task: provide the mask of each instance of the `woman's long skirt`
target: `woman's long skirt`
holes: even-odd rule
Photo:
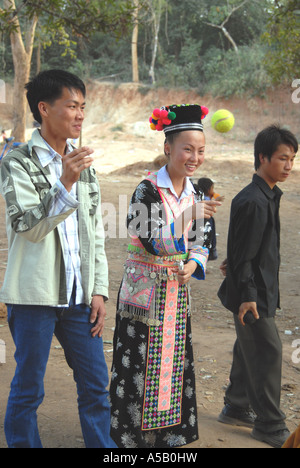
[[[163,323],[159,326],[149,326],[141,322],[117,315],[114,339],[114,352],[110,392],[111,404],[111,436],[119,448],[161,448],[180,447],[198,440],[197,407],[196,403],[194,367],[191,328],[191,320],[187,305],[187,290],[184,286],[179,287],[176,315],[174,346],[163,340],[163,336],[167,336],[168,317],[164,317],[165,313],[166,285],[162,284],[158,291],[160,295],[160,317]],[[168,361],[168,351],[161,346],[166,343],[166,348],[171,347],[172,356],[171,363],[171,375],[168,380],[168,367],[162,365],[163,360]],[[159,394],[164,392],[166,386],[166,400]],[[169,381],[171,390],[167,391]],[[164,405],[168,408],[164,412]]]

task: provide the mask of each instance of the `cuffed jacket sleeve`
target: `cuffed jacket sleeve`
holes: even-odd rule
[[[206,275],[206,268],[208,260],[209,255],[209,251],[207,248],[199,246],[192,249],[189,254],[189,261],[194,260],[197,264],[197,268],[195,272],[192,276],[196,279],[200,280],[204,280]]]

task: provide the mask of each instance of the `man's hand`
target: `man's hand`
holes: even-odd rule
[[[244,317],[249,310],[253,315],[256,320],[257,320],[260,318],[257,310],[257,306],[256,302],[245,302],[247,303],[242,303],[239,309],[239,313],[238,316],[240,323],[244,326],[246,325],[244,321]]]
[[[177,238],[180,239],[191,221],[203,219],[209,219],[214,216],[217,211],[217,207],[219,207],[223,204],[217,201],[207,200],[209,201],[202,201],[195,204],[187,208],[174,222],[175,233]]]
[[[192,216],[191,214],[193,220],[202,219],[209,219],[215,215],[217,211],[217,207],[219,207],[223,204],[221,202],[213,200],[205,200],[194,204],[191,208],[192,212]]]
[[[93,338],[96,336],[101,337],[103,333],[106,314],[106,310],[103,296],[93,296],[91,304],[91,308],[90,323],[94,324],[93,328],[91,329],[91,333]]]
[[[63,168],[62,175],[60,179],[61,182],[65,187],[68,192],[70,192],[74,183],[76,183],[79,179],[81,172],[92,165],[94,159],[90,156],[94,151],[88,147],[82,147],[62,156],[62,164]]]
[[[225,259],[220,266],[220,270],[223,276],[226,277],[227,275],[227,266],[228,262],[227,259]]]

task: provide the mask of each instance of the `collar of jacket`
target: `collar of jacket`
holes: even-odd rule
[[[276,197],[281,197],[283,194],[283,192],[275,185],[274,189],[272,190],[265,180],[256,174],[254,174],[253,178],[253,182],[260,187],[260,188],[263,192],[269,199],[273,199]]]
[[[42,150],[46,150],[50,155],[50,160],[57,154],[55,150],[45,141],[40,132],[37,128],[32,134],[31,138],[28,143],[28,148],[30,156],[32,156],[34,150],[35,154],[36,152],[35,148],[41,148]],[[66,145],[68,149],[68,153],[74,150],[76,146],[72,145],[69,141],[66,141]],[[43,164],[44,166],[47,164]]]

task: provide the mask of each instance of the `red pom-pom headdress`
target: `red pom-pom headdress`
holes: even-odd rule
[[[173,133],[176,133],[188,130],[196,130],[203,131],[202,119],[204,119],[209,112],[207,107],[196,105],[180,105],[182,106],[172,105],[174,106],[162,107],[161,109],[155,108],[149,120],[151,129],[157,131],[164,131],[166,135]]]
[[[162,131],[164,128],[164,126],[169,126],[176,117],[176,113],[168,111],[166,107],[161,109],[155,108],[152,114],[152,115],[149,120],[150,122],[150,128],[153,130]]]

